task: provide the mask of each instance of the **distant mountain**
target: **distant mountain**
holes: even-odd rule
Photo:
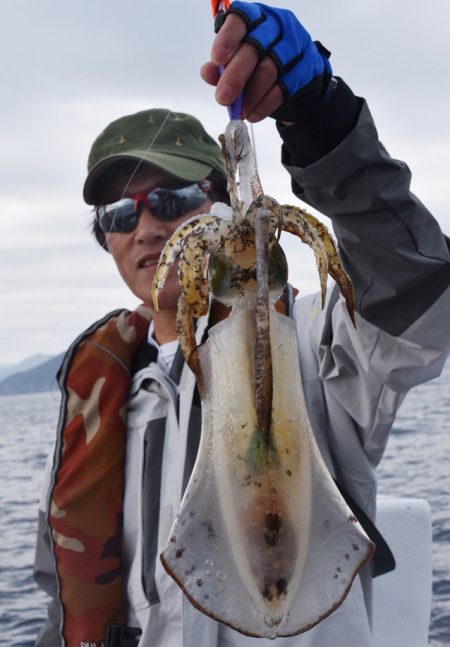
[[[26,371],[45,362],[55,356],[52,355],[39,353],[26,358],[20,362],[13,365],[0,365],[0,381],[12,374]]]
[[[0,381],[0,395],[10,395],[43,392],[53,390],[57,388],[56,375],[65,353],[60,354],[47,360],[39,363],[31,368],[10,374]]]

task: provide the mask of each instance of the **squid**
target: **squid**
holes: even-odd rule
[[[232,210],[214,204],[210,213],[192,217],[176,230],[163,249],[151,289],[155,308],[170,269],[177,260],[181,291],[177,313],[177,333],[185,359],[195,375],[202,403],[202,433],[196,462],[161,558],[164,567],[194,606],[204,613],[246,635],[273,638],[306,632],[342,604],[358,571],[373,553],[372,543],[341,496],[320,455],[308,417],[302,387],[294,320],[276,311],[275,305],[287,282],[288,263],[278,240],[281,230],[292,233],[313,249],[320,278],[322,305],[325,299],[328,273],[337,282],[354,323],[354,299],[352,285],[342,266],[330,233],[321,222],[301,208],[280,204],[263,193],[246,126],[242,120],[231,120],[221,140]],[[229,316],[210,328],[206,342],[197,345],[193,320],[208,314],[212,298],[230,308]]]

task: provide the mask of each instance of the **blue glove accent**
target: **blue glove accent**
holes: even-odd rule
[[[278,81],[286,100],[290,99],[314,80],[324,75],[331,78],[332,70],[325,49],[316,45],[293,13],[288,10],[275,8],[259,3],[249,3],[236,0],[231,6],[227,13],[235,13],[243,19],[247,26],[247,35],[243,40],[256,46],[261,57],[268,56],[274,61],[277,67],[279,76]]]
[[[248,31],[254,29],[256,25],[265,20],[265,15],[262,10],[262,6],[258,3],[250,3],[246,2],[234,1],[227,12],[228,13],[232,10],[239,13],[246,23]]]

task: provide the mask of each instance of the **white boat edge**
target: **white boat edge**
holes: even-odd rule
[[[373,596],[373,647],[400,647],[404,645],[411,647],[426,647],[428,640],[432,595],[432,528],[430,507],[425,500],[416,498],[404,498],[379,495],[377,499],[377,526],[393,552],[396,562],[395,570],[374,579]]]

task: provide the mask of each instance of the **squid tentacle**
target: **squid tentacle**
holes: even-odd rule
[[[323,223],[310,213],[303,211],[304,217],[322,240],[324,244],[328,258],[329,270],[329,274],[337,283],[345,299],[348,312],[354,326],[356,326],[354,313],[355,305],[355,299],[353,286],[348,275],[342,266],[340,258],[333,240],[327,228]]]
[[[312,248],[315,256],[316,264],[320,279],[322,309],[324,306],[327,287],[327,275],[329,267],[329,262],[327,252],[324,244],[314,228],[310,226],[308,222],[304,217],[304,211],[296,207],[285,205],[281,206],[282,214],[282,230],[297,236]]]
[[[198,216],[195,216],[178,227],[166,243],[160,255],[158,266],[152,285],[151,292],[152,299],[156,310],[158,311],[158,296],[164,285],[170,270],[176,259],[182,252],[189,237],[201,232],[205,234],[205,238],[210,241],[216,240],[219,245],[228,232],[230,223],[216,216],[209,214],[203,214]],[[202,237],[197,237],[198,242],[202,242]]]

